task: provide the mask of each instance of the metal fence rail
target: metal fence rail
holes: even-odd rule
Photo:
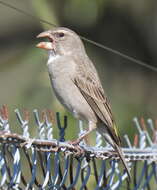
[[[61,189],[65,190],[76,189],[84,190],[92,189],[99,190],[97,189],[110,190],[125,189],[142,190],[146,189],[150,190],[154,189],[157,184],[157,173],[156,169],[157,153],[157,127],[150,118],[145,122],[143,118],[139,121],[134,117],[134,122],[137,129],[138,135],[135,135],[134,142],[132,146],[127,135],[124,136],[127,146],[126,148],[123,148],[124,154],[130,168],[132,176],[132,180],[130,183],[127,179],[127,175],[121,166],[117,153],[107,144],[103,147],[100,133],[96,133],[95,146],[90,147],[84,140],[79,145],[74,146],[67,141],[65,141],[65,135],[67,124],[67,117],[64,117],[64,122],[62,126],[59,113],[56,114],[56,118],[59,135],[59,139],[57,140],[53,138],[53,125],[55,117],[51,111],[44,112],[43,111],[40,118],[38,111],[34,109],[34,117],[38,131],[38,137],[34,138],[30,138],[29,127],[29,119],[30,115],[28,111],[25,111],[21,114],[16,108],[15,112],[22,131],[21,135],[11,132],[8,115],[8,111],[6,106],[2,106],[0,110],[0,189],[50,189],[57,190]],[[80,131],[80,136],[84,131],[82,122],[79,123]]]

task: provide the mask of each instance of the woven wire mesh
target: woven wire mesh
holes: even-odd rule
[[[84,190],[93,189],[97,190],[100,189],[106,190],[123,189],[131,189],[135,190],[140,189],[156,189],[157,177],[156,167],[157,155],[157,126],[150,118],[146,121],[142,118],[139,123],[138,118],[134,118],[134,125],[136,126],[138,134],[135,136],[133,146],[131,143],[127,135],[124,136],[127,146],[128,147],[122,148],[132,175],[132,180],[128,182],[128,177],[122,166],[116,153],[108,144],[102,145],[103,140],[100,134],[96,132],[95,146],[88,146],[84,140],[78,145],[72,145],[69,141],[65,141],[65,132],[68,131],[67,126],[67,117],[64,117],[64,122],[62,126],[59,113],[56,114],[56,118],[59,136],[59,139],[54,139],[53,135],[54,117],[53,113],[50,111],[44,112],[40,118],[38,110],[34,110],[34,118],[36,123],[38,134],[36,138],[31,138],[29,131],[30,126],[29,121],[29,112],[25,111],[21,114],[17,108],[15,111],[18,121],[22,130],[22,134],[13,133],[10,127],[8,115],[8,111],[6,106],[2,106],[0,110],[0,189],[52,189],[56,190],[61,189],[65,190],[76,189]],[[80,131],[79,135],[85,132],[82,122],[79,122]]]

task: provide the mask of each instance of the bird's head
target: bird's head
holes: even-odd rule
[[[66,55],[76,53],[83,53],[85,52],[83,44],[80,38],[76,33],[71,30],[67,28],[62,27],[58,27],[41,33],[36,37],[39,38],[46,38],[50,41],[46,42],[47,41],[38,43],[37,46],[38,48],[42,48],[47,50],[51,50],[52,51],[54,55]]]

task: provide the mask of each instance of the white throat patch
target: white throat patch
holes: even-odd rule
[[[53,63],[52,62],[60,57],[60,55],[55,55],[53,51],[54,50],[50,50],[48,53],[49,55],[47,64]]]

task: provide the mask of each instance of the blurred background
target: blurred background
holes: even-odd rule
[[[69,124],[67,132],[67,139],[77,138],[78,128],[73,126],[78,125],[75,119],[59,104],[54,95],[51,88],[46,66],[47,58],[47,54],[44,50],[38,49],[34,46],[39,42],[35,37],[42,31],[54,27],[38,20],[42,19],[59,26],[65,26],[75,31],[80,35],[95,41],[140,60],[144,61],[153,66],[157,66],[157,55],[156,51],[157,47],[157,1],[153,0],[146,1],[140,0],[83,0],[26,0],[5,0],[0,1],[0,105],[7,104],[9,108],[12,126],[17,126],[15,121],[15,115],[12,111],[16,108],[29,110],[31,112],[36,108],[40,110],[47,109],[51,109],[55,112],[61,112],[62,116],[65,114],[69,116]],[[115,118],[119,128],[121,136],[127,133],[132,140],[135,132],[132,120],[135,116],[140,117],[156,119],[156,115],[157,101],[156,102],[157,92],[156,86],[157,78],[157,73],[134,63],[112,53],[104,50],[84,41],[88,55],[93,60],[98,71],[105,90],[110,100]],[[4,5],[1,1],[23,10],[28,13],[35,16],[34,18],[28,15],[21,14],[20,12]],[[18,131],[17,127],[13,127],[13,131]],[[35,129],[31,131],[34,136],[36,132]]]

